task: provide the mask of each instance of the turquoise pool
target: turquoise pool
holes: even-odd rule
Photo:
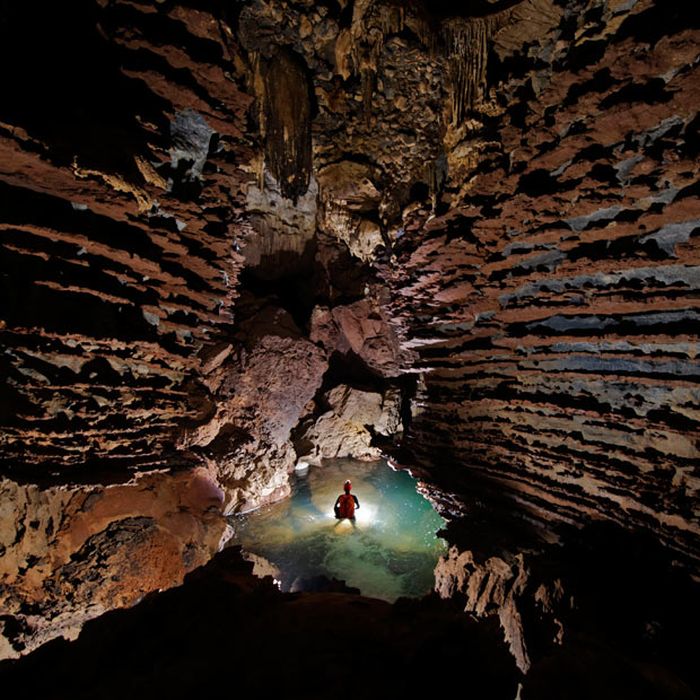
[[[278,569],[276,576],[283,591],[308,589],[314,577],[322,576],[344,580],[347,585],[358,588],[363,595],[393,601],[401,596],[420,597],[432,589],[434,581],[433,570],[438,559],[446,550],[446,543],[434,534],[446,523],[415,489],[415,481],[408,473],[395,471],[384,461],[369,463],[340,458],[296,472],[292,479],[292,496],[284,501],[238,517],[234,521],[235,534],[232,542],[241,545],[246,551],[264,558]],[[350,479],[360,503],[354,524],[347,520],[339,521],[334,518],[333,506],[346,478]]]

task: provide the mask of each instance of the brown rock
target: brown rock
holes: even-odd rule
[[[350,351],[361,358],[369,368],[383,376],[396,376],[399,371],[399,342],[385,311],[375,298],[367,298],[348,305],[337,306],[330,310],[322,307],[315,308],[312,314],[310,336],[311,340],[321,344],[329,354],[335,351],[346,354]]]
[[[275,325],[281,315],[258,315],[248,330],[252,348],[241,352],[235,360],[225,362],[217,371],[222,376],[216,396],[217,406],[215,415],[207,422],[187,432],[183,440],[183,447],[197,448],[208,464],[216,473],[226,493],[226,512],[251,509],[289,494],[288,475],[296,462],[296,455],[289,440],[292,428],[296,426],[321,383],[327,364],[324,353],[307,340],[289,335],[284,325]],[[260,330],[273,327],[278,335],[256,335]]]
[[[177,474],[155,473],[138,477],[128,483],[109,486],[65,486],[45,488],[17,483],[8,479],[0,480],[0,549],[0,603],[6,614],[12,616],[22,633],[12,637],[8,623],[0,645],[0,654],[5,657],[28,651],[56,636],[75,637],[85,621],[113,608],[134,605],[148,592],[178,586],[186,573],[208,561],[227,538],[227,526],[222,514],[224,493],[210,473],[202,469]]]
[[[400,428],[400,409],[401,397],[398,391],[388,390],[384,396],[379,393],[363,391],[340,384],[325,395],[325,399],[330,407],[329,411],[320,416],[303,438],[313,444],[313,452],[300,458],[304,461],[310,462],[339,457],[349,457],[365,460],[380,459],[381,451],[371,445],[373,433],[377,433],[387,436],[396,433]]]

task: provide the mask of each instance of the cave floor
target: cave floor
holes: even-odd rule
[[[342,592],[281,593],[270,580],[253,577],[251,564],[241,559],[239,548],[229,547],[187,577],[183,586],[150,595],[132,609],[114,610],[86,624],[77,640],[54,639],[23,659],[0,662],[0,687],[22,689],[24,697],[110,699],[135,698],[197,698],[209,696],[230,696],[327,698],[349,682],[361,698],[389,698],[434,691],[435,679],[457,665],[468,678],[473,697],[513,700],[520,677],[495,620],[476,623],[451,601],[442,601],[435,595],[420,599],[403,599],[394,604]]]

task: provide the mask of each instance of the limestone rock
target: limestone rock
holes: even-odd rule
[[[393,290],[393,321],[402,320],[401,348],[417,353],[411,367],[425,382],[415,401],[421,410],[412,423],[408,442],[415,461],[446,491],[462,493],[472,477],[483,492],[508,494],[512,508],[552,537],[569,524],[608,518],[629,528],[652,531],[696,571],[700,565],[700,471],[696,311],[698,244],[697,77],[697,30],[684,27],[679,4],[667,16],[657,2],[607,3],[595,17],[566,4],[537,1],[519,3],[493,40],[504,71],[484,93],[466,121],[446,134],[448,170],[440,212],[428,221],[420,213],[403,221],[405,234],[395,244],[396,264],[386,264],[386,277]]]
[[[278,185],[265,169],[261,188],[257,184],[249,186],[246,196],[246,208],[252,228],[249,234],[243,239],[244,243],[242,253],[248,265],[257,269],[259,274],[273,278],[296,271],[294,267],[295,261],[303,256],[312,243],[316,230],[318,188],[315,179],[311,179],[307,191],[294,202],[281,193]]]
[[[517,555],[513,563],[509,564],[500,557],[494,556],[482,563],[475,560],[473,553],[469,551],[460,552],[456,547],[451,547],[449,553],[438,562],[435,572],[435,589],[442,598],[452,598],[461,593],[465,599],[465,611],[480,616],[497,613],[504,633],[504,637],[521,671],[527,672],[530,666],[530,662],[524,638],[523,624],[518,608],[518,599],[522,594],[528,579],[528,572],[524,565],[522,555]]]
[[[224,487],[227,510],[245,509],[285,495],[298,419],[311,416],[328,364],[359,367],[371,386],[409,374],[418,388],[402,450],[409,463],[454,517],[505,511],[509,539],[532,529],[537,548],[595,520],[654,536],[671,550],[679,568],[700,573],[700,394],[698,390],[698,27],[680,0],[538,0],[456,3],[261,1],[193,7],[194,3],[100,0],[69,10],[64,3],[35,4],[5,2],[0,10],[0,65],[6,66],[0,110],[0,293],[0,471],[17,489],[3,514],[9,637],[32,639],[19,607],[26,591],[41,620],[58,620],[73,588],[79,608],[92,595],[105,608],[176,580],[187,567],[184,547],[200,562],[217,537],[185,516],[198,509],[176,500],[159,475],[187,481],[202,467]],[[478,554],[471,542],[458,551],[476,553],[447,573],[470,589],[469,579],[485,584],[522,665],[537,645],[520,643],[527,600],[554,608],[539,579],[528,576],[527,595],[509,595],[508,586],[521,583],[517,549]],[[367,435],[391,431],[396,411],[372,390],[362,411],[349,397],[337,399],[313,429],[318,450],[376,455]],[[135,506],[84,534],[73,559],[54,558],[69,585],[57,582],[53,561],[42,560],[83,494],[115,491],[140,473],[153,488],[129,490]],[[246,297],[277,297],[275,309],[249,315]],[[30,499],[44,514],[25,523],[21,504]],[[360,384],[356,377],[333,378],[325,386]],[[139,580],[128,563],[151,560]],[[681,645],[664,658],[684,658]],[[163,507],[150,502],[163,489]]]
[[[201,469],[175,474],[157,473],[141,476],[127,483],[108,486],[60,486],[41,488],[5,479],[0,480],[0,604],[4,612],[4,631],[0,641],[0,657],[15,656],[30,650],[56,636],[75,637],[85,621],[113,608],[134,605],[149,591],[164,589],[180,584],[186,573],[206,562],[221,546],[227,535],[227,526],[222,515],[224,493],[210,473]]]
[[[314,309],[311,319],[310,340],[322,344],[329,354],[335,351],[345,354],[351,352],[363,360],[370,369],[385,377],[396,376],[400,370],[400,360],[399,339],[381,305],[376,299],[366,298],[347,305],[338,305],[331,309],[320,307]]]
[[[381,193],[375,186],[372,179],[375,175],[372,168],[365,164],[348,161],[328,165],[319,171],[318,178],[321,202],[320,223],[323,230],[346,244],[351,254],[363,261],[371,260],[376,249],[384,243],[380,228],[376,221],[366,218],[366,215],[378,212],[381,201]]]
[[[377,433],[387,436],[396,433],[400,428],[400,409],[401,397],[398,391],[388,390],[383,397],[380,393],[364,391],[340,384],[324,396],[331,409],[318,418],[315,423],[306,433],[304,438],[313,444],[312,454],[302,456],[303,461],[314,461],[338,457],[351,457],[359,459],[372,460],[380,458],[381,452],[371,445],[373,433]]]
[[[252,345],[250,350],[241,350],[236,357],[226,361],[214,372],[220,377],[213,381],[216,386],[216,411],[210,420],[188,431],[183,439],[183,447],[194,448],[216,473],[226,492],[226,513],[248,510],[289,495],[288,475],[297,460],[290,439],[291,430],[296,426],[321,383],[327,364],[324,353],[305,338],[291,337],[285,314],[266,313],[252,321],[248,337]],[[275,332],[280,334],[259,336],[252,329],[271,329],[270,322],[285,321]]]
[[[3,200],[1,257],[6,275],[2,324],[0,443],[3,462],[18,474],[37,478],[48,470],[89,473],[93,468],[114,472],[167,468],[184,460],[173,447],[179,427],[198,413],[202,386],[198,353],[220,342],[230,324],[242,259],[232,243],[246,232],[246,225],[230,225],[244,208],[253,153],[241,138],[252,97],[225,78],[223,65],[193,49],[204,26],[218,26],[209,12],[172,7],[155,21],[179,24],[187,41],[177,48],[154,38],[147,8],[133,8],[134,16],[124,15],[125,2],[92,8],[101,15],[99,29],[93,10],[73,13],[46,7],[36,66],[8,82],[7,103],[26,104],[24,115],[2,116],[0,130],[0,196]],[[24,32],[34,21],[29,9],[2,10],[2,46],[8,56],[27,42]],[[52,100],[63,103],[65,115],[50,127],[24,128],[19,121],[41,119]],[[149,54],[149,59],[127,69],[118,52]],[[180,70],[192,76],[188,84],[172,79]],[[226,53],[223,36],[206,39]]]

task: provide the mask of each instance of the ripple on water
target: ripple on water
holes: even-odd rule
[[[236,522],[233,542],[273,563],[279,569],[282,590],[298,589],[303,581],[320,575],[344,580],[347,585],[359,588],[364,595],[392,601],[401,596],[418,597],[430,592],[434,582],[433,571],[438,558],[446,551],[446,543],[435,535],[445,522],[415,489],[415,482],[407,473],[393,471],[385,461],[370,463],[344,459],[328,461],[322,465],[294,475],[291,498],[239,517]],[[350,479],[360,503],[355,525],[334,519],[333,506],[346,478]]]

